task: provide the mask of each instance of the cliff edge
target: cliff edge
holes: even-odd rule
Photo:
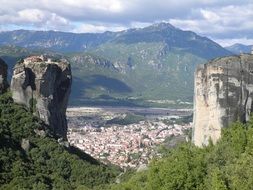
[[[14,68],[13,75],[11,83],[11,88],[13,100],[17,103],[26,105],[28,108],[48,125],[56,136],[61,138],[66,139],[67,131],[66,110],[69,96],[71,89],[72,78],[70,64],[66,61],[63,60],[55,61],[46,58],[42,56],[32,56],[23,60],[16,64]]]
[[[6,63],[0,58],[0,94],[4,93],[7,89],[8,87],[7,77],[7,73],[8,67]]]
[[[215,59],[203,65],[198,66],[195,73],[194,102],[194,118],[193,141],[195,145],[200,146],[207,145],[210,138],[215,144],[221,135],[221,129],[228,126],[230,124],[235,121],[245,122],[249,120],[250,114],[253,110],[253,54],[242,54],[239,56],[232,56]]]

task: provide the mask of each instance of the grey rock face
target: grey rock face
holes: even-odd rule
[[[0,58],[0,94],[1,94],[7,90],[8,86],[7,77],[7,73],[8,67],[6,63]]]
[[[13,73],[13,77],[11,83],[11,89],[13,98],[15,102],[26,105],[30,110],[41,118],[51,129],[56,136],[66,139],[67,130],[66,111],[69,96],[71,89],[72,78],[70,65],[65,61],[51,61],[51,59],[46,59],[42,56],[33,56],[27,58],[15,65]]]
[[[220,137],[222,127],[226,127],[231,123],[238,120],[239,121],[245,122],[249,120],[250,114],[253,110],[253,55],[249,54],[243,54],[239,56],[232,56],[216,59],[206,64],[200,66],[196,69],[195,76],[195,86],[194,91],[195,95],[194,100],[194,120],[193,141],[195,145],[200,146],[207,145],[210,138],[215,144]]]
[[[30,147],[30,141],[27,139],[22,139],[21,144],[22,149],[26,151],[27,153],[29,151]]]

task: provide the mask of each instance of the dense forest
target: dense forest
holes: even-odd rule
[[[13,189],[32,189],[36,190],[55,189],[59,190],[84,189],[94,188],[97,189],[102,189],[105,184],[112,182],[119,173],[119,169],[112,167],[108,167],[100,163],[88,155],[73,147],[67,147],[58,143],[50,133],[50,131],[45,132],[45,125],[28,110],[23,106],[15,104],[12,99],[9,93],[0,96],[0,189],[4,190]]]
[[[199,148],[189,143],[180,145],[174,149],[164,149],[163,158],[152,161],[147,171],[144,171],[133,174],[126,179],[123,183],[116,185],[112,185],[110,188],[114,190],[120,189],[125,190],[194,190],[246,190],[252,189],[253,185],[253,117],[246,125],[238,122],[233,124],[222,131],[222,137],[216,145],[213,145],[211,141],[209,146],[203,148]]]
[[[215,146],[211,141],[209,146],[203,148],[199,148],[189,143],[184,143],[179,145],[175,148],[163,148],[163,157],[158,159],[152,160],[147,170],[139,172],[130,172],[122,176],[121,183],[117,184],[114,182],[120,172],[117,168],[110,166],[105,166],[89,156],[72,147],[67,147],[58,143],[49,132],[45,130],[45,125],[28,110],[24,107],[14,103],[9,93],[0,96],[0,189],[41,189],[67,189],[100,189],[123,190],[178,190],[182,189],[187,190],[216,190],[236,189],[245,190],[252,189],[253,185],[253,118],[246,124],[237,122],[222,131],[222,137]],[[45,134],[38,133],[38,131],[46,131]]]

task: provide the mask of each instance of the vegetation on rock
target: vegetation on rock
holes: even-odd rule
[[[231,125],[229,128],[223,129],[221,138],[216,145],[211,144],[203,148],[199,148],[189,143],[187,144],[182,144],[174,149],[166,150],[163,155],[163,158],[155,160],[149,165],[149,170],[133,174],[124,182],[120,184],[110,186],[112,190],[163,190],[179,190],[183,189],[188,190],[230,190],[234,189],[247,190],[253,188],[253,175],[252,171],[253,167],[253,117],[246,125],[238,122]]]
[[[100,189],[123,190],[173,190],[178,189],[199,190],[203,189],[207,190],[220,189],[228,190],[233,189],[250,189],[253,185],[253,176],[252,172],[253,166],[253,117],[248,123],[244,124],[237,122],[222,131],[222,137],[215,146],[211,143],[207,146],[203,148],[199,148],[189,143],[185,143],[170,149],[164,149],[162,158],[153,160],[149,166],[148,170],[123,175],[123,181],[119,184],[113,183],[119,171],[112,167],[108,167],[101,164],[89,156],[72,147],[67,148],[58,144],[48,131],[46,136],[40,136],[35,130],[45,130],[41,121],[30,113],[28,109],[22,106],[14,104],[8,92],[0,96],[0,189]],[[21,142],[26,142],[28,146],[24,148]]]
[[[36,190],[53,189],[85,189],[94,188],[103,189],[103,186],[108,183],[113,181],[118,174],[119,170],[113,167],[108,167],[100,163],[88,155],[73,147],[65,147],[59,144],[48,131],[46,136],[41,136],[35,132],[38,130],[45,130],[44,123],[36,117],[30,113],[28,109],[20,105],[14,103],[9,93],[6,93],[0,96],[0,185],[0,189],[32,189]],[[21,145],[24,140],[29,143],[29,148],[23,149]]]

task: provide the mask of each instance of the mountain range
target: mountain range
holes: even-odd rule
[[[229,46],[225,47],[226,49],[236,54],[245,53],[250,53],[253,47],[253,45],[247,45],[236,43],[236,44]]]
[[[193,76],[196,65],[203,63],[211,59],[222,56],[231,55],[232,53],[213,41],[205,37],[200,36],[191,31],[184,31],[175,27],[168,23],[159,23],[143,28],[139,28],[126,30],[119,32],[87,33],[81,34],[50,31],[35,31],[21,30],[4,32],[0,32],[0,56],[12,67],[17,60],[31,54],[50,54],[50,56],[63,57],[70,61],[74,78],[72,92],[72,96],[70,101],[71,105],[117,105],[140,106],[184,106],[188,105],[192,102],[193,92]]]

